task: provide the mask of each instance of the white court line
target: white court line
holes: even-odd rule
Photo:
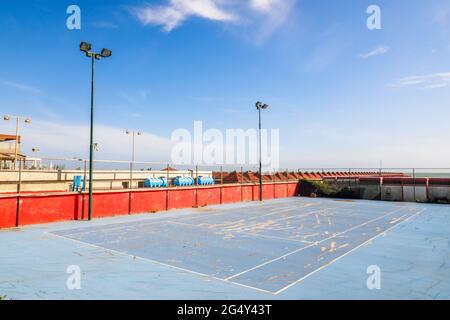
[[[91,247],[115,254],[126,256],[135,259],[160,265],[196,275],[221,281],[222,282],[230,283],[235,285],[255,290],[273,295],[275,293],[259,288],[250,286],[220,278],[210,275],[179,267],[158,261],[122,252],[100,246],[93,244],[77,240],[54,234],[48,232],[44,232],[44,234],[71,241],[83,245],[83,247]]]
[[[305,247],[300,248],[288,253],[276,258],[272,259],[254,267],[240,272],[225,279],[228,280],[235,278],[244,274],[262,267],[266,265],[285,258],[291,255],[304,250],[310,247],[312,247],[321,243],[329,240],[353,230],[361,227],[368,224],[381,219],[385,217],[393,214],[405,208],[399,208],[384,215],[355,226],[341,232],[333,235],[329,237],[313,243]]]
[[[387,229],[371,238],[359,245],[342,255],[338,257],[324,265],[320,267],[308,274],[274,293],[276,295],[299,283],[309,277],[325,268],[329,266],[340,259],[346,256],[375,239],[393,229],[403,223],[406,222],[424,212],[426,209],[424,208],[415,214]]]

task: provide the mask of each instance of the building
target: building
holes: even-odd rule
[[[0,134],[0,169],[8,169],[14,167],[15,160],[24,160],[26,157],[25,155],[21,154],[20,145],[21,138],[18,135],[17,139],[15,135]],[[16,152],[17,154],[17,159],[16,158]]]

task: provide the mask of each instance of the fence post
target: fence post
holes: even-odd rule
[[[130,184],[129,185],[129,189],[133,188],[132,187],[132,183],[133,175],[132,173],[133,169],[133,165],[131,161],[130,163],[130,165],[129,170],[130,168],[129,174],[130,172],[129,180]]]
[[[168,187],[170,186],[169,177],[169,164],[167,164],[166,172],[167,186]]]
[[[351,185],[351,168],[349,168],[348,183],[349,181],[349,190],[351,191],[352,190]]]
[[[17,195],[16,214],[16,227],[19,227],[20,221],[20,210],[21,192],[22,174],[22,160],[23,159],[19,160],[19,173],[17,189]]]
[[[198,185],[198,163],[195,167],[195,172],[196,170],[195,174],[195,179],[197,187]]]
[[[413,168],[413,190],[414,202],[418,201],[416,199],[416,181],[415,168]]]
[[[87,162],[85,159],[83,162],[83,186],[81,191],[84,192],[85,190],[86,185],[87,181]],[[84,200],[84,197],[83,198]]]

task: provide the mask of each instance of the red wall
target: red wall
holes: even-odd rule
[[[0,228],[7,228],[16,226],[16,213],[17,201],[17,197],[12,197],[10,198],[1,198],[0,201]]]
[[[241,187],[242,195],[242,201],[253,201],[253,187],[249,185],[244,185]]]
[[[20,204],[19,219],[19,225],[23,225],[43,223],[57,221],[74,220],[77,206],[78,198],[77,194],[69,194],[67,195],[61,195],[21,197]]]
[[[131,213],[155,212],[159,211],[163,211],[167,209],[166,196],[167,190],[151,190],[143,192],[133,192],[131,202]]]
[[[242,199],[241,190],[240,186],[224,186],[222,189],[222,202],[223,204],[230,203],[241,202]]]
[[[197,201],[197,206],[201,207],[209,205],[214,205],[221,204],[221,195],[222,189],[219,187],[212,187],[208,188],[199,188],[197,191],[197,197],[198,203]]]
[[[196,189],[194,188],[185,188],[181,189],[169,189],[168,196],[168,209],[175,209],[195,207],[197,205],[196,202]]]
[[[173,209],[212,205],[259,200],[259,185],[217,185],[216,186],[194,187],[163,189],[155,189],[94,192],[93,205],[93,218],[149,212],[154,212]],[[20,196],[19,226],[60,221],[86,219],[88,210],[88,195],[76,193],[52,193],[48,194],[28,194]],[[0,197],[0,228],[8,228],[16,226],[17,212],[17,196]],[[263,185],[263,199],[269,199],[296,196],[299,184],[293,183],[267,183]]]

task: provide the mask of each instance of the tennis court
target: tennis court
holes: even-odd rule
[[[449,218],[449,206],[385,202],[298,198],[289,198],[267,201],[208,207],[148,215],[140,215],[96,220],[92,222],[71,222],[25,228],[20,231],[0,232],[0,254],[5,258],[0,265],[0,293],[19,298],[35,295],[42,286],[48,288],[38,297],[115,298],[294,298],[298,299],[319,298],[441,298],[450,296]],[[64,290],[66,274],[60,270],[69,263],[79,265],[84,275],[82,290]],[[366,285],[367,269],[371,264],[379,266],[383,276],[381,290],[369,290]],[[60,273],[56,276],[49,273],[53,270]],[[15,242],[19,248],[10,247]],[[32,275],[26,273],[27,265]],[[12,275],[6,280],[5,274]]]

